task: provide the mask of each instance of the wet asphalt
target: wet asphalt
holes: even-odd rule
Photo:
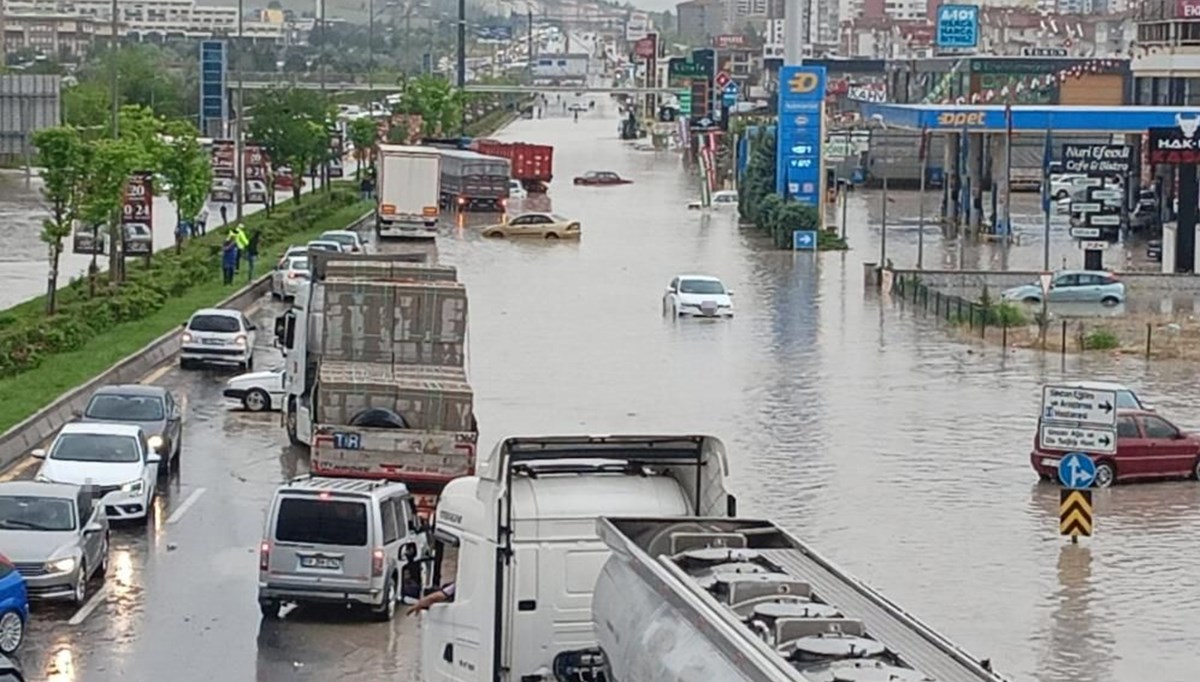
[[[1096,493],[1097,535],[1074,547],[1056,536],[1057,488],[1037,483],[1028,463],[1041,384],[1065,378],[1113,378],[1134,386],[1179,424],[1200,426],[1193,406],[1200,396],[1194,367],[1100,356],[1065,359],[960,344],[931,321],[863,288],[861,262],[877,260],[878,238],[866,192],[851,199],[850,252],[814,255],[775,252],[725,214],[686,211],[698,191],[675,155],[636,151],[616,140],[616,114],[600,98],[596,113],[518,122],[497,137],[556,145],[556,177],[549,196],[527,203],[582,220],[581,242],[484,241],[477,234],[483,215],[447,224],[437,242],[441,260],[458,266],[471,296],[470,367],[484,448],[506,435],[575,432],[702,432],[721,436],[729,447],[733,481],[744,514],[771,517],[954,641],[1015,680],[1099,682],[1194,681],[1200,565],[1200,486],[1194,481],[1120,487]],[[150,526],[114,529],[112,572],[91,611],[39,605],[20,659],[35,680],[413,680],[419,659],[415,619],[380,624],[334,609],[291,611],[279,622],[262,622],[255,602],[257,554],[266,504],[278,483],[306,470],[306,455],[288,446],[277,415],[248,415],[222,405],[220,371],[181,372],[172,366],[149,378],[187,397],[181,469],[162,492]],[[669,321],[660,314],[661,291],[675,274],[716,273],[736,292],[736,319]],[[573,188],[569,178],[588,170],[616,170],[635,184],[610,188]],[[252,315],[266,330],[282,306],[265,301]],[[1009,258],[1040,261],[1040,244],[1011,250]],[[263,369],[279,359],[263,337],[256,364]],[[965,253],[981,264],[992,258],[990,247],[968,247]],[[898,252],[913,241],[888,235]]]

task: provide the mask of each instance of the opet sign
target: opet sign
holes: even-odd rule
[[[986,112],[982,111],[967,112],[961,111],[945,111],[937,113],[936,126],[940,128],[953,128],[978,127],[986,125],[987,121]]]

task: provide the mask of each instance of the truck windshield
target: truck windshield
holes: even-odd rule
[[[342,500],[295,498],[285,498],[280,503],[276,525],[276,540],[284,542],[348,546],[365,546],[367,542],[367,511],[364,503]]]

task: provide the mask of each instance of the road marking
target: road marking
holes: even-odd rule
[[[2,475],[0,475],[0,482],[5,482],[15,480],[35,465],[39,461],[35,458],[29,457],[11,468]]]
[[[91,615],[92,612],[101,604],[105,602],[109,591],[110,584],[106,583],[69,619],[68,624],[72,626],[78,626]]]
[[[146,384],[152,384],[155,382],[168,372],[174,365],[168,363],[161,366],[142,379],[141,383]]]
[[[184,501],[168,518],[166,522],[167,525],[173,525],[179,521],[192,505],[206,492],[206,488],[198,488],[189,495]]]

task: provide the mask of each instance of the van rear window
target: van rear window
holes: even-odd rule
[[[365,546],[367,542],[367,509],[364,503],[349,501],[301,498],[285,498],[280,502],[275,531],[277,541],[348,546]]]

